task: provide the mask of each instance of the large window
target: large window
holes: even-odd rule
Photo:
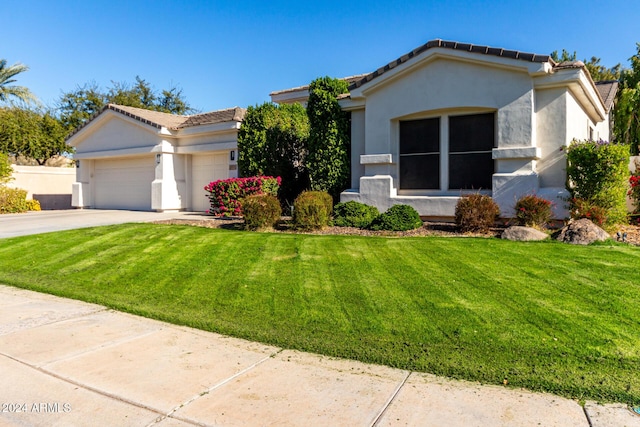
[[[469,189],[491,189],[494,170],[494,163],[492,156],[495,138],[495,113],[484,113],[471,115],[449,116],[400,122],[400,189],[456,190]],[[441,153],[446,155],[446,163],[441,160]]]
[[[400,176],[401,188],[408,189],[440,189],[440,118],[431,118],[430,119],[407,121],[400,122]]]

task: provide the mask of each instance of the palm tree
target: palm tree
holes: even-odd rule
[[[11,102],[14,98],[26,103],[32,102],[37,103],[37,99],[28,88],[11,84],[17,81],[14,77],[19,74],[28,70],[26,65],[19,63],[9,66],[7,66],[7,61],[4,59],[0,59],[0,102]]]

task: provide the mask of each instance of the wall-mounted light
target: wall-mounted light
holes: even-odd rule
[[[79,169],[80,167],[80,160],[76,160],[76,168]]]
[[[161,161],[161,154],[156,154],[156,165],[159,165]]]
[[[235,150],[231,150],[233,151],[230,151],[230,161],[234,161],[235,159]]]

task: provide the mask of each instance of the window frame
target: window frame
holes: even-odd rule
[[[398,159],[397,171],[398,183],[398,194],[410,196],[415,195],[427,195],[458,196],[462,194],[477,193],[492,195],[492,188],[474,189],[453,189],[449,188],[450,182],[450,163],[449,159],[450,155],[449,145],[450,131],[450,117],[454,117],[487,114],[493,114],[493,122],[494,126],[493,137],[493,145],[491,150],[481,150],[485,153],[491,152],[499,146],[498,139],[498,111],[495,109],[486,109],[466,108],[438,112],[414,114],[394,120],[396,130]],[[400,125],[401,122],[427,119],[439,118],[440,122],[440,189],[410,189],[402,187],[402,181],[400,178],[400,170],[402,159],[400,154],[401,150]],[[493,171],[492,176],[496,173],[497,169],[495,160],[493,160]]]

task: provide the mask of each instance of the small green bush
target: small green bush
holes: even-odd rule
[[[0,185],[0,213],[15,213],[26,212],[28,209],[26,197],[28,191],[20,189],[6,187]]]
[[[616,144],[601,140],[597,141],[579,141],[573,140],[567,150],[567,189],[570,193],[572,199],[586,201],[591,205],[603,208],[606,212],[604,225],[610,228],[627,220],[626,198],[629,182],[629,146],[624,144]]]
[[[294,202],[293,222],[295,227],[301,229],[320,229],[329,225],[333,207],[333,202],[332,198],[327,192],[315,191],[305,191],[298,196]]]
[[[273,227],[278,223],[282,213],[280,204],[276,196],[269,194],[259,194],[255,195],[251,195],[242,200],[242,210],[244,218],[245,228],[250,230],[254,230]]]
[[[41,211],[41,206],[39,201],[34,199],[27,199],[26,202],[27,210],[30,211]]]
[[[498,206],[490,196],[478,194],[471,194],[460,197],[455,209],[455,224],[464,232],[487,232],[494,224],[500,213]]]
[[[530,227],[543,228],[549,223],[553,217],[552,206],[553,206],[552,202],[540,197],[533,195],[525,195],[518,200],[515,205],[516,219],[518,225]]]
[[[338,203],[334,209],[334,225],[342,227],[349,227],[366,228],[371,224],[374,219],[378,217],[380,213],[376,207],[353,201],[347,201],[349,202]]]
[[[421,227],[423,223],[417,211],[412,206],[403,204],[398,204],[393,206],[373,220],[370,227],[371,230],[399,231],[403,231],[415,229]]]

